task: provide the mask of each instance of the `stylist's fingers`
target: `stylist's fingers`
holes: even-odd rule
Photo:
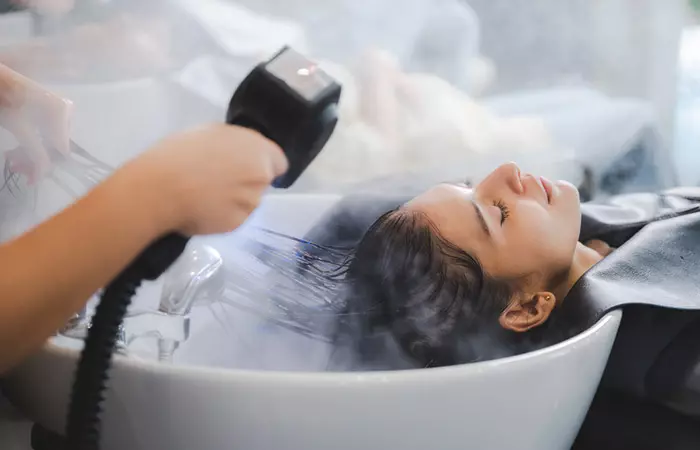
[[[73,105],[71,101],[52,92],[40,84],[19,74],[15,74],[17,96],[22,95],[17,109],[21,111],[21,117],[38,132],[45,141],[48,148],[53,149],[63,154],[69,153],[70,131]]]
[[[10,153],[6,156],[12,169],[27,176],[31,184],[42,177],[50,170],[52,150],[67,154],[70,147],[70,123],[73,103],[49,91],[41,85],[5,66],[0,65],[0,126],[8,130],[15,138],[19,146],[18,151]]]
[[[231,231],[241,224],[259,205],[262,197],[275,178],[283,174],[288,169],[288,162],[280,147],[259,133],[244,127],[219,123],[205,125],[167,137],[123,169],[138,175],[139,179],[157,179],[158,188],[153,195],[162,195],[168,200],[160,201],[168,206],[164,222],[169,230],[177,230],[189,235],[219,233]]]
[[[268,165],[272,177],[276,177],[285,173],[288,169],[288,161],[282,149],[274,142],[256,131],[244,127],[236,126],[225,126],[222,128],[217,128],[223,132],[221,136],[222,142],[237,142],[237,147],[245,151],[251,151],[255,153],[256,157],[263,158]]]
[[[22,77],[8,67],[0,63],[0,114],[7,111],[16,109],[22,105],[24,101],[25,93],[22,84]]]
[[[10,169],[16,172],[21,173],[27,177],[30,184],[34,183],[45,175],[50,170],[50,158],[38,135],[32,126],[18,115],[8,114],[4,114],[2,118],[3,127],[15,136],[21,150],[18,153],[10,155],[16,159],[9,159]]]
[[[66,156],[70,151],[70,136],[73,108],[73,103],[68,100],[47,91],[42,94],[42,100],[39,108],[37,111],[37,125],[42,136],[47,143],[48,147],[55,150]]]

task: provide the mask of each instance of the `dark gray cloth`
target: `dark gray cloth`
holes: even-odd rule
[[[700,356],[700,232],[700,189],[680,189],[660,195],[639,195],[616,200],[617,205],[591,205],[585,209],[581,239],[599,238],[619,248],[587,272],[573,287],[561,307],[557,308],[548,325],[553,342],[572,336],[588,328],[611,310],[624,307],[623,320],[604,375],[602,386],[628,394],[664,403],[679,390]]]

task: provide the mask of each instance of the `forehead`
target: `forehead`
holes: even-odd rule
[[[406,203],[405,207],[412,210],[420,209],[422,211],[426,208],[434,207],[440,205],[462,201],[471,201],[472,190],[464,186],[453,184],[449,184],[445,183],[434,186]]]
[[[441,236],[453,244],[469,252],[474,251],[481,237],[482,232],[472,203],[473,191],[465,186],[442,184],[432,188],[405,204],[403,208],[408,210],[421,212],[427,217],[437,229]]]

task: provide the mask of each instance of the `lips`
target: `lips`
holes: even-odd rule
[[[551,204],[551,199],[552,201],[554,187],[551,181],[550,181],[544,177],[539,177],[541,183],[544,189],[546,195],[548,204]]]

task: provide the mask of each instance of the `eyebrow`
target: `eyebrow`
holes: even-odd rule
[[[480,227],[487,236],[491,237],[490,229],[485,219],[481,209],[473,199],[470,200],[474,208]],[[449,185],[450,185],[462,188],[465,187],[465,183],[461,183],[452,181],[447,181],[443,183]]]
[[[491,235],[490,230],[481,210],[474,200],[471,201],[471,202],[473,206],[476,213],[476,215],[481,227],[485,234],[490,237]]]

